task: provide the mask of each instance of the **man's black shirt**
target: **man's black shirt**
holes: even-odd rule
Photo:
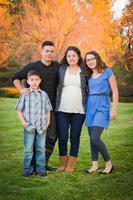
[[[50,65],[47,66],[40,61],[35,61],[37,62],[33,62],[26,65],[23,69],[19,71],[14,75],[12,79],[13,81],[17,79],[21,80],[20,81],[24,79],[27,79],[27,73],[32,70],[37,71],[40,75],[42,80],[40,86],[41,89],[45,91],[48,95],[50,100],[53,107],[54,109],[55,107],[55,101],[57,89],[58,81],[58,74],[59,66],[58,62],[54,61],[51,62]]]

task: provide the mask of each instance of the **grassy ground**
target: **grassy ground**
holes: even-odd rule
[[[23,154],[22,133],[22,128],[17,118],[16,112],[14,108],[15,107],[16,99],[8,98],[0,98],[0,162],[0,200],[133,200],[133,103],[119,103],[119,117],[117,121],[111,122],[110,129],[105,131],[102,137],[107,146],[114,164],[115,169],[114,172],[106,176],[97,174],[89,175],[84,175],[81,171],[91,165],[87,131],[85,127],[83,127],[79,156],[76,170],[73,175],[67,175],[63,173],[59,174],[55,172],[50,172],[46,178],[42,178],[37,176],[32,176],[29,178],[25,178],[21,175]],[[50,164],[59,166],[57,145],[51,159]],[[104,163],[100,156],[100,168],[103,169]]]

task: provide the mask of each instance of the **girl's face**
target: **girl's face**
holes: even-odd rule
[[[72,50],[69,50],[67,53],[66,58],[69,65],[74,66],[72,65],[77,65],[79,60],[79,58],[76,52]]]
[[[92,69],[96,68],[97,64],[95,56],[93,54],[89,54],[86,56],[86,60],[85,61],[87,65],[90,69]]]

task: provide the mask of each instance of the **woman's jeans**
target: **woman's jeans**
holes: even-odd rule
[[[56,118],[57,126],[58,139],[59,153],[60,156],[66,156],[68,152],[67,147],[68,140],[69,136],[69,127],[70,129],[70,144],[71,142],[70,151],[70,156],[74,156],[76,157],[78,156],[78,152],[80,141],[80,136],[82,128],[82,126],[84,122],[85,116],[84,114],[74,113],[57,112]]]
[[[33,147],[35,143],[36,164],[36,171],[39,172],[44,172],[45,168],[45,147],[46,133],[38,134],[36,130],[34,133],[29,133],[25,128],[24,131],[24,159],[23,164],[24,168],[24,172],[30,172],[31,168],[31,163],[33,155]]]
[[[93,126],[91,127],[89,127],[88,130],[90,137],[90,143],[91,151],[92,161],[98,161],[98,153],[100,152],[105,162],[109,161],[110,159],[108,152],[105,145],[100,138],[101,135],[104,129],[103,127]]]

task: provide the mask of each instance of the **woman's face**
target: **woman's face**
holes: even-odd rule
[[[96,68],[97,64],[96,60],[95,55],[91,54],[89,54],[86,56],[86,60],[85,61],[87,65],[90,69],[92,69]]]
[[[69,65],[74,66],[72,65],[77,65],[79,60],[79,58],[76,52],[72,50],[69,50],[67,53],[66,58]]]

